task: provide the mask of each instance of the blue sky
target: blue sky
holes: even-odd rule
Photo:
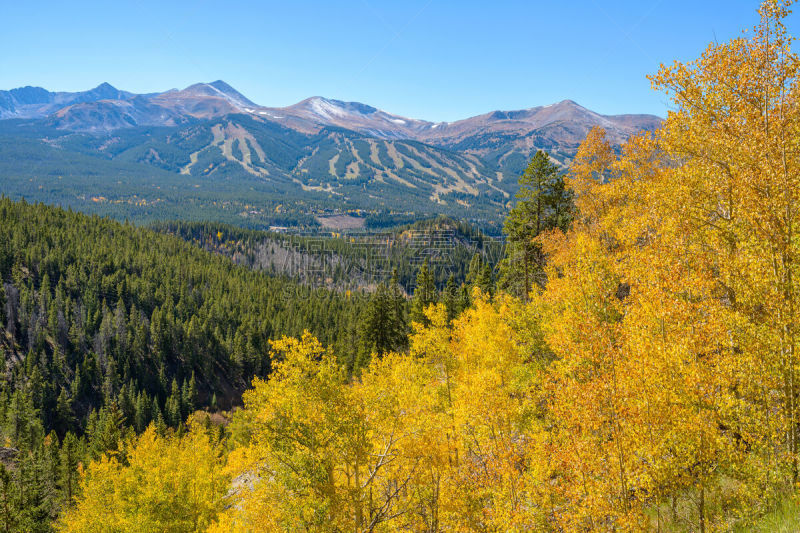
[[[724,42],[757,23],[757,1],[727,0],[604,1],[600,0],[521,1],[425,0],[281,1],[142,0],[110,2],[70,1],[5,2],[0,11],[0,90],[32,84],[55,90],[84,90],[106,81],[119,88],[137,92],[156,92],[201,81],[225,80],[260,105],[285,106],[314,95],[364,102],[400,115],[437,121],[450,121],[497,109],[519,109],[570,99],[601,113],[651,113],[665,115],[667,98],[651,90],[646,75],[656,71],[660,62],[695,59],[713,38]]]

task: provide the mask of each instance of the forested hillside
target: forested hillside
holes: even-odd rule
[[[152,394],[165,394],[173,378],[183,381],[196,371],[201,391],[245,383],[252,372],[266,374],[270,367],[262,349],[268,339],[285,332],[301,333],[306,328],[328,342],[343,325],[339,322],[351,304],[335,293],[316,291],[294,283],[249,272],[226,260],[203,252],[175,238],[105,220],[38,205],[11,202],[5,198],[0,205],[0,262],[4,284],[3,320],[13,361],[48,362],[42,370],[49,386],[69,387],[75,376],[75,368],[95,367],[99,375],[91,375],[83,386],[110,399],[134,379]],[[92,352],[96,362],[74,359],[83,352]]]
[[[443,299],[453,317],[470,303],[465,286],[450,279],[438,289],[426,259],[415,263],[414,279],[402,290],[393,271],[383,271],[367,285],[357,284],[349,290],[316,288],[306,279],[273,269],[271,274],[236,264],[227,256],[202,249],[180,238],[118,222],[0,197],[0,350],[4,362],[0,392],[0,433],[5,440],[0,459],[6,467],[0,521],[14,531],[48,531],[57,512],[70,502],[77,489],[78,465],[124,445],[118,439],[142,432],[152,423],[163,434],[169,426],[183,432],[185,419],[199,409],[213,414],[241,403],[241,394],[253,377],[271,374],[270,340],[287,335],[299,336],[308,331],[321,340],[350,374],[359,373],[373,354],[402,348],[407,345],[408,315],[417,316],[425,305]],[[222,225],[168,224],[187,240],[195,233],[216,238],[214,252],[246,250],[269,235]],[[474,269],[469,277],[488,286],[492,273],[478,255],[461,258]],[[271,235],[276,244],[304,242],[282,235]],[[350,260],[358,259],[340,239],[342,254]]]
[[[450,282],[460,286],[468,281],[471,266],[474,271],[476,260],[494,270],[502,256],[504,244],[502,240],[489,237],[468,224],[446,217],[440,217],[379,232],[323,233],[304,235],[249,230],[218,223],[166,222],[150,225],[157,231],[178,236],[204,249],[230,257],[236,263],[277,276],[285,276],[307,285],[330,288],[339,291],[375,288],[381,282],[387,283],[394,273],[401,288],[408,295],[413,293],[419,268],[427,261],[437,290],[443,290]]]
[[[0,199],[0,351],[4,356],[3,380],[0,386],[0,426],[12,449],[4,456],[18,466],[27,464],[17,453],[34,453],[44,441],[56,446],[60,438],[88,434],[88,446],[99,452],[114,444],[95,433],[128,428],[141,432],[151,423],[178,427],[197,407],[223,408],[239,401],[239,394],[254,375],[268,375],[272,364],[268,355],[269,339],[285,334],[301,335],[306,329],[330,343],[349,328],[365,298],[312,289],[283,279],[268,277],[236,266],[227,259],[204,252],[176,238],[106,220],[47,207]],[[33,508],[22,494],[19,521],[21,527]],[[51,486],[46,497],[59,499]],[[17,477],[31,474],[15,467]],[[36,490],[24,480],[24,490]],[[55,436],[43,439],[52,430]]]

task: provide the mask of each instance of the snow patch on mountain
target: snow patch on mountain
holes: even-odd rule
[[[310,102],[312,111],[321,118],[330,119],[334,116],[340,117],[344,117],[348,115],[347,111],[327,100],[323,98],[313,98]]]

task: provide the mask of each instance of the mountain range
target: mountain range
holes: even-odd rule
[[[86,92],[51,92],[37,86],[0,91],[0,137],[14,145],[25,145],[12,158],[18,165],[5,161],[0,166],[0,177],[28,176],[30,163],[41,151],[49,151],[45,161],[70,160],[71,166],[91,166],[90,158],[103,159],[111,175],[116,164],[128,164],[126,174],[138,175],[135,166],[150,180],[157,169],[168,173],[176,191],[181,189],[181,175],[186,188],[199,187],[191,178],[203,177],[209,193],[221,181],[240,194],[233,210],[241,208],[251,226],[275,221],[274,204],[279,199],[283,214],[351,210],[428,214],[440,212],[490,221],[505,211],[516,189],[516,178],[534,151],[544,148],[561,166],[567,166],[587,132],[594,126],[603,126],[610,141],[617,145],[634,133],[656,129],[662,120],[654,115],[600,115],[570,100],[522,110],[493,112],[453,122],[431,122],[396,115],[362,103],[312,97],[285,108],[258,105],[222,80],[151,94],[137,94],[117,89],[106,82]],[[82,191],[79,173],[68,178],[70,192],[59,200],[48,181],[27,192],[23,183],[5,194],[50,194],[51,199],[80,208],[81,197],[103,198],[109,202],[130,203],[132,199],[101,180],[93,180],[94,191]],[[248,197],[245,189],[263,190]],[[47,173],[59,172],[56,164]],[[42,180],[39,172],[30,179]]]

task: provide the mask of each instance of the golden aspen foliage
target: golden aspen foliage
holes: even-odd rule
[[[91,463],[82,474],[81,493],[75,506],[63,514],[58,530],[65,532],[175,532],[204,532],[220,509],[230,481],[221,471],[223,465],[221,448],[209,431],[195,424],[185,436],[159,436],[152,425],[140,436],[130,443],[123,458],[104,456],[98,461]]]
[[[349,384],[333,356],[325,351],[316,339],[307,334],[301,339],[284,339],[273,344],[273,349],[283,357],[268,381],[255,380],[253,389],[246,393],[244,415],[251,435],[250,443],[231,454],[229,469],[240,480],[230,508],[219,520],[217,531],[309,530],[320,531],[384,531],[390,521],[418,524],[432,519],[428,499],[432,490],[427,475],[434,468],[439,426],[429,407],[438,400],[427,386],[431,373],[409,355],[388,354],[382,359],[375,358],[358,383]]]
[[[434,305],[425,310],[430,326],[417,325],[409,354],[390,353],[373,359],[358,381],[348,382],[335,360],[310,336],[276,342],[273,347],[282,359],[268,381],[257,380],[245,397],[245,407],[235,424],[247,425],[248,442],[231,452],[228,470],[235,478],[229,507],[218,519],[213,531],[309,530],[314,531],[460,531],[483,530],[526,531],[546,525],[553,505],[545,488],[550,469],[537,461],[545,453],[546,437],[542,428],[540,343],[526,343],[530,335],[517,330],[519,324],[526,323],[523,303],[501,295],[491,303],[476,290],[476,306],[448,325],[444,305]]]
[[[546,443],[540,406],[541,343],[531,342],[535,337],[517,328],[519,324],[529,325],[523,303],[500,294],[492,303],[477,288],[473,295],[474,305],[451,324],[446,323],[446,311],[442,305],[431,306],[425,311],[430,323],[428,327],[417,327],[411,342],[411,353],[436,372],[437,379],[433,384],[442,399],[439,408],[444,415],[440,428],[445,440],[448,469],[441,474],[439,530],[463,531],[486,530],[521,531],[542,530],[552,509],[545,484],[550,471],[547,462],[540,463]]]
[[[797,207],[800,194],[800,153],[797,141],[800,125],[797,88],[798,56],[790,50],[792,41],[783,23],[791,3],[773,0],[762,3],[761,20],[750,38],[738,38],[722,46],[710,47],[700,59],[687,65],[677,64],[664,69],[652,79],[655,86],[669,91],[677,107],[658,136],[661,147],[683,162],[674,173],[675,191],[668,198],[677,223],[676,231],[693,237],[713,268],[718,298],[731,313],[727,343],[735,351],[736,391],[749,415],[756,418],[761,433],[747,442],[762,448],[765,460],[789,467],[793,483],[798,482],[798,448],[797,377],[798,270]]]
[[[744,517],[756,515],[797,481],[798,441],[796,335],[797,266],[796,211],[800,169],[795,77],[798,63],[783,23],[790,2],[766,1],[761,6],[762,21],[751,36],[709,47],[698,61],[663,68],[653,80],[656,87],[668,90],[676,108],[653,136],[631,138],[617,159],[599,131],[592,131],[577,155],[567,183],[576,191],[577,216],[568,234],[552,234],[541,239],[549,260],[547,286],[538,299],[546,341],[557,357],[548,371],[555,460],[561,469],[552,486],[565,503],[559,517],[563,529],[628,530],[665,529],[665,525],[698,531],[727,530]]]

